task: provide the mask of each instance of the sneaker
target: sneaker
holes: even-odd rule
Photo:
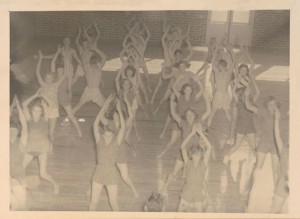
[[[87,121],[83,118],[79,118],[78,121],[79,122],[85,122]]]
[[[65,125],[69,125],[69,121],[70,123],[69,118],[65,118],[60,124],[64,126]]]

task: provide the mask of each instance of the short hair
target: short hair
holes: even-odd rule
[[[187,83],[183,85],[181,91],[182,94],[184,94],[184,92],[185,88],[190,87],[192,89],[192,93],[194,91],[194,87],[191,85],[193,84]]]
[[[178,53],[182,54],[182,50],[180,49],[176,49],[174,52],[175,55]]]
[[[130,88],[132,88],[132,84],[130,80],[126,78],[124,78],[121,80],[121,81],[122,88],[124,83],[126,81],[128,81],[130,85]]]
[[[106,132],[110,132],[114,134],[114,130],[112,126],[113,125],[104,125],[103,127],[103,131]]]
[[[189,159],[192,160],[193,155],[196,153],[200,152],[202,157],[203,148],[198,144],[195,144],[193,145],[192,146],[188,148],[187,154]]]
[[[90,59],[90,65],[100,64],[102,60],[101,59],[98,55],[92,55]]]
[[[42,112],[43,115],[44,113],[44,109],[42,105],[42,98],[40,97],[36,98],[29,104],[29,108],[31,112],[34,107],[38,107],[41,108]]]
[[[136,68],[132,66],[128,65],[125,69],[125,71],[124,71],[126,76],[128,77],[127,72],[129,70],[131,70],[133,72],[133,76],[135,76],[136,72]]]
[[[226,68],[227,66],[227,61],[223,59],[221,59],[218,61],[218,65],[223,67]]]
[[[189,68],[191,64],[187,62],[182,60],[182,61],[177,62],[174,66],[175,67],[179,69],[179,68],[181,64],[185,64],[187,67],[188,68]]]
[[[153,192],[149,198],[148,199],[146,203],[147,209],[147,211],[152,212],[162,212],[163,210],[163,199],[162,195],[156,192]]]
[[[238,74],[242,68],[246,68],[247,70],[247,74],[249,74],[249,68],[247,64],[240,64],[238,70]]]

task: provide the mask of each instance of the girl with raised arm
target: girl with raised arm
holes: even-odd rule
[[[126,127],[121,108],[119,100],[116,103],[117,112],[119,116],[120,125],[120,129],[117,134],[110,126],[104,126],[103,130],[101,133],[99,125],[101,117],[103,117],[105,111],[105,107],[102,108],[99,113],[94,122],[93,127],[94,135],[97,146],[97,165],[94,172],[92,180],[92,185],[91,200],[89,206],[89,211],[95,211],[98,203],[103,186],[105,186],[108,192],[109,202],[111,207],[113,211],[119,211],[118,198],[118,190],[119,172],[116,164],[120,148],[120,146],[123,142],[126,130]]]
[[[198,212],[202,212],[204,199],[207,191],[205,187],[205,177],[206,171],[208,167],[208,163],[210,159],[211,153],[212,148],[210,142],[204,137],[204,145],[202,141],[196,143],[190,142],[191,138],[195,135],[199,128],[201,134],[201,126],[194,126],[192,131],[188,137],[184,141],[181,146],[181,151],[186,172],[186,176],[185,183],[183,187],[177,212],[181,212],[185,210],[185,206],[193,204],[197,211]]]
[[[50,111],[48,116],[50,129],[50,139],[53,143],[54,132],[56,127],[57,118],[59,117],[58,94],[58,88],[59,86],[65,78],[65,73],[61,76],[57,82],[54,82],[55,74],[55,69],[51,69],[51,72],[46,73],[44,80],[41,75],[41,68],[43,56],[42,52],[39,49],[39,57],[36,72],[37,78],[39,83],[41,87],[41,96],[45,98],[51,102],[49,102],[51,111]]]
[[[52,177],[48,174],[47,169],[47,162],[48,154],[52,149],[52,144],[49,139],[48,119],[49,111],[46,101],[49,102],[45,99],[41,100],[36,100],[40,95],[41,90],[39,89],[35,94],[27,99],[23,103],[23,110],[18,100],[16,103],[19,114],[20,123],[22,128],[20,140],[20,147],[21,151],[25,154],[22,166],[25,170],[34,157],[37,157],[39,161],[39,170],[41,178],[45,179],[53,185],[55,194],[59,194],[59,187]]]

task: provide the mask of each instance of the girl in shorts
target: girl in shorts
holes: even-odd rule
[[[259,142],[257,149],[257,161],[256,166],[254,172],[254,177],[257,173],[263,167],[265,159],[268,153],[271,153],[273,176],[274,184],[276,184],[278,177],[278,173],[277,169],[279,161],[278,158],[278,151],[276,145],[275,139],[274,124],[274,117],[275,111],[279,104],[274,96],[269,96],[265,98],[264,103],[264,107],[258,108],[251,104],[250,99],[249,101],[249,95],[245,98],[246,108],[251,111],[258,115],[260,122],[262,126],[262,135]]]
[[[71,121],[75,127],[80,138],[82,137],[82,133],[79,126],[78,122],[75,117],[72,111],[71,101],[69,93],[69,81],[73,79],[72,78],[65,70],[63,58],[61,54],[61,50],[60,46],[59,46],[57,51],[52,60],[51,65],[51,72],[56,72],[58,73],[58,77],[61,78],[64,76],[64,78],[58,87],[58,102],[64,109],[67,115],[67,116]],[[66,123],[61,123],[64,124]]]
[[[55,72],[50,72],[46,73],[44,80],[41,75],[41,67],[42,63],[43,55],[41,51],[39,51],[39,57],[36,72],[37,78],[39,83],[41,87],[41,96],[47,98],[45,99],[49,100],[50,108],[51,109],[48,115],[49,123],[50,135],[50,139],[53,143],[54,131],[56,126],[57,118],[59,117],[58,98],[57,96],[58,92],[58,88],[59,86],[65,78],[65,72],[60,79],[56,82],[54,82],[55,74]]]
[[[44,99],[37,99],[40,95],[41,90],[39,89],[35,94],[23,102],[23,109],[22,109],[18,100],[16,103],[19,114],[20,123],[22,128],[20,140],[20,150],[25,154],[24,157],[22,166],[24,171],[34,157],[37,157],[39,161],[39,170],[41,178],[45,179],[53,185],[55,194],[59,194],[59,187],[52,177],[48,173],[46,169],[47,167],[47,160],[48,154],[52,149],[52,145],[49,139],[48,119],[49,109],[46,104]]]

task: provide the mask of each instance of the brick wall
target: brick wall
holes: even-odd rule
[[[252,39],[252,47],[268,48],[273,49],[289,49],[290,16],[290,12],[287,10],[279,10],[269,11],[262,10],[255,12],[253,32]]]
[[[34,14],[25,12],[11,12],[10,15],[10,45],[11,57],[19,57],[23,55],[28,51],[31,40],[33,40],[35,36],[35,18]]]
[[[173,23],[182,27],[183,31],[185,31],[189,21],[191,25],[190,38],[193,45],[200,45],[204,43],[205,37],[207,18],[207,11],[158,11],[136,12],[113,12],[103,11],[101,12],[46,12],[36,13],[36,32],[37,36],[57,36],[62,37],[66,35],[75,37],[80,26],[96,21],[99,25],[101,33],[101,39],[106,40],[122,40],[126,34],[125,26],[133,14],[140,14],[144,19],[151,33],[150,41],[155,42],[160,42],[162,35],[163,20],[165,16]]]

